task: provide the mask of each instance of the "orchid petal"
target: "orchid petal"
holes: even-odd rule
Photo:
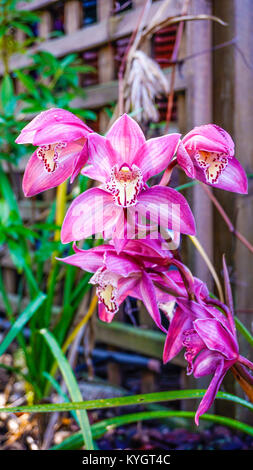
[[[224,369],[224,362],[221,358],[220,364],[217,367],[214,374],[210,384],[207,390],[198,407],[195,417],[195,421],[196,425],[199,425],[199,417],[205,413],[211,406],[213,402],[218,391],[222,381],[226,373],[227,369]]]
[[[192,130],[183,138],[183,142],[187,150],[192,152],[200,150],[205,151],[212,152],[225,153],[230,156],[234,156],[234,144],[229,134],[225,130],[218,126],[213,124],[209,124],[196,127]]]
[[[237,193],[243,194],[247,194],[248,188],[247,176],[243,168],[239,162],[234,156],[228,160],[228,163],[226,167],[222,172],[218,179],[217,183],[213,184],[207,183],[204,171],[199,167],[195,164],[196,178],[199,180],[211,186],[225,190]]]
[[[137,152],[133,160],[133,163],[138,166],[141,170],[144,182],[151,177],[161,172],[167,167],[174,155],[181,135],[176,133],[172,134],[150,139],[141,146]]]
[[[151,280],[146,272],[144,271],[142,275],[142,278],[140,284],[140,292],[142,300],[146,308],[158,327],[159,328],[166,333],[166,329],[162,326],[161,321],[161,316],[158,308],[155,289]]]
[[[45,169],[43,161],[37,157],[37,151],[34,152],[30,158],[26,167],[23,179],[23,189],[25,196],[33,196],[41,192],[59,185],[72,175],[74,165],[78,158],[83,147],[75,143],[69,143],[61,152],[58,165],[54,171],[50,173]]]
[[[185,148],[183,143],[181,141],[180,143],[177,152],[177,159],[178,163],[185,172],[190,178],[195,178],[195,167],[191,157]]]
[[[117,120],[110,129],[106,136],[106,137],[120,156],[119,166],[122,164],[126,163],[132,165],[134,157],[138,150],[145,142],[145,137],[140,127],[135,120],[134,120],[126,114],[124,115],[117,119]]]
[[[218,320],[214,319],[198,319],[194,321],[194,328],[202,339],[206,345],[208,349],[220,352],[222,354],[229,360],[237,359],[238,354],[238,345],[236,340],[231,333],[231,332],[224,328]]]
[[[55,258],[58,260],[67,264],[73,265],[78,267],[86,271],[91,272],[95,272],[102,266],[103,262],[103,253],[98,253],[96,252],[91,249],[89,250],[84,250],[80,253],[68,256],[69,257],[61,258]]]
[[[136,273],[141,272],[141,267],[130,258],[123,254],[120,258],[117,254],[111,253],[106,254],[105,263],[107,269],[124,277],[127,277],[133,273]]]
[[[30,123],[25,126],[16,140],[16,143],[31,143],[34,145],[39,145],[50,144],[58,142],[70,142],[71,140],[75,140],[87,135],[91,130],[88,126],[83,123],[80,119],[70,112],[59,108],[52,108],[41,113],[34,118]]]
[[[117,217],[119,210],[120,210],[113,202],[112,196],[107,192],[99,188],[91,188],[80,195],[74,200],[68,210],[62,225],[61,236],[62,243],[67,243],[72,241],[84,239],[94,234],[98,234],[111,227]]]
[[[104,322],[109,323],[112,321],[115,315],[115,313],[108,312],[105,307],[103,303],[101,302],[99,302],[98,307],[98,311],[99,319]]]
[[[77,157],[73,166],[73,169],[70,181],[70,183],[73,183],[74,180],[86,163],[88,159],[88,148],[87,139],[86,141],[81,152]]]
[[[150,215],[150,219],[166,229],[171,229],[182,233],[191,234],[195,234],[195,224],[193,215],[185,198],[176,191],[171,188],[159,186],[155,186],[153,187],[141,192],[138,197],[138,202],[135,208],[142,216]]]
[[[208,349],[204,349],[196,358],[194,364],[193,373],[195,378],[200,378],[200,377],[208,375],[213,374],[222,361],[222,363],[224,363],[224,359],[219,352],[215,352],[211,351]]]
[[[168,332],[164,346],[163,357],[163,362],[165,363],[169,361],[179,353],[183,346],[184,331],[190,328],[192,323],[189,315],[185,312],[178,306],[175,311],[174,315],[170,324]]]
[[[112,146],[110,141],[106,138],[95,133],[91,133],[88,138],[88,149],[89,155],[88,166],[83,170],[82,174],[84,174],[95,180],[105,183],[110,178],[112,167],[116,164],[120,157],[117,153]]]

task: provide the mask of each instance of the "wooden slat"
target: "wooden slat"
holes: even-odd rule
[[[29,54],[23,55],[13,55],[10,61],[10,70],[21,68],[31,65],[32,61],[28,56],[32,53],[34,53],[39,50],[47,51],[51,53],[56,57],[61,57],[69,53],[85,51],[93,48],[100,47],[110,41],[118,39],[128,35],[134,30],[137,25],[139,16],[142,8],[115,16],[110,21],[110,27],[109,27],[107,18],[96,24],[81,29],[71,34],[66,35],[63,37],[46,41],[30,49]],[[180,13],[182,6],[182,0],[175,0],[170,5],[168,12],[169,16],[174,16]],[[148,24],[163,2],[162,0],[152,3],[146,24]],[[4,73],[3,65],[0,65],[0,74]]]
[[[76,108],[74,107],[93,109],[97,109],[102,107],[109,103],[117,100],[118,96],[118,81],[114,80],[109,82],[91,86],[85,88],[86,98],[78,98],[74,99],[71,103],[71,107]],[[175,87],[175,91],[178,92],[185,90],[187,86],[186,78],[178,73],[178,71],[176,72]],[[25,116],[21,115],[19,117],[20,119],[29,120],[35,117],[27,114],[26,114]],[[164,70],[165,75],[170,78],[171,69],[166,69],[168,70]]]
[[[85,88],[86,96],[87,97],[83,99],[79,98],[72,100],[71,106],[85,108],[94,109],[102,107],[110,102],[116,101],[118,96],[118,80],[113,81]],[[181,75],[177,71],[175,82],[175,92],[186,90],[186,82],[185,77]],[[169,80],[171,69],[164,70],[164,71]]]
[[[59,0],[34,0],[31,2],[24,2],[20,1],[19,5],[18,3],[18,8],[22,10],[32,11],[37,10],[42,8],[47,7],[52,4],[56,3]]]

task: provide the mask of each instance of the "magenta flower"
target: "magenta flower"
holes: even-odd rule
[[[237,362],[242,360],[239,351],[233,320],[230,314],[228,318],[217,309],[204,303],[200,304],[196,302],[182,299],[177,299],[178,304],[169,327],[164,349],[164,362],[170,361],[184,346],[186,350],[185,357],[188,363],[187,374],[193,373],[194,377],[196,378],[206,375],[213,374],[210,384],[204,396],[199,405],[195,418],[197,426],[199,422],[199,417],[209,409],[213,402],[223,379],[227,371]],[[223,306],[224,310],[227,311],[227,307]]]
[[[213,124],[209,124],[196,127],[183,138],[178,148],[177,155],[177,159],[179,164],[184,170],[189,177],[197,179],[209,185],[226,190],[243,194],[247,192],[247,177],[244,170],[237,159],[234,156],[234,144],[229,134],[223,129]]]
[[[71,176],[71,183],[83,167],[88,159],[87,146],[87,135],[93,131],[71,112],[62,109],[52,108],[41,113],[32,120],[29,124],[25,126],[16,140],[18,144],[30,143],[39,147],[32,155],[28,163],[24,174],[23,183],[23,191],[26,196],[33,196],[43,191],[57,186]]]
[[[156,296],[158,288],[154,286],[158,284],[162,285],[166,277],[166,286],[176,295],[180,293],[176,285],[167,274],[169,265],[173,257],[169,251],[162,249],[161,243],[157,240],[133,240],[128,242],[123,252],[119,255],[112,244],[104,245],[86,250],[81,250],[74,244],[73,246],[75,254],[59,260],[75,266],[77,266],[86,271],[95,273],[89,282],[97,286],[96,290],[99,301],[99,315],[100,319],[107,322],[111,322],[120,305],[125,299],[129,295],[142,301],[153,319],[159,328],[166,331],[162,324]]]
[[[137,123],[125,114],[116,121],[105,138],[95,133],[89,135],[88,139],[89,159],[88,164],[82,173],[102,183],[99,188],[91,188],[76,198],[71,205],[67,213],[62,227],[61,238],[63,243],[80,240],[100,231],[106,231],[108,237],[120,239],[135,238],[129,235],[129,229],[139,227],[139,219],[148,217],[153,223],[158,224],[166,229],[173,229],[179,232],[191,234],[195,232],[194,218],[184,197],[176,191],[167,187],[156,186],[149,188],[147,184],[148,179],[165,169],[174,155],[179,142],[180,134],[174,134],[163,136],[145,141],[145,137]]]

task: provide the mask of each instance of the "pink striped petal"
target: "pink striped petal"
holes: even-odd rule
[[[204,349],[196,358],[194,364],[193,373],[195,378],[199,378],[203,376],[209,375],[214,373],[217,368],[220,364],[220,363],[224,364],[224,359],[221,355],[220,353],[208,350],[209,349]]]
[[[106,137],[111,143],[113,147],[117,152],[120,156],[120,160],[118,162],[119,166],[125,163],[132,165],[134,157],[138,150],[145,142],[145,137],[139,125],[130,117],[126,113],[119,118],[117,120],[110,129],[106,136]]]
[[[192,159],[189,154],[185,148],[183,143],[181,141],[180,143],[177,152],[177,159],[178,163],[185,172],[190,178],[195,178],[195,168]]]
[[[151,177],[161,172],[167,167],[174,155],[181,135],[176,133],[151,139],[144,143],[139,149],[134,157],[133,162],[136,165],[141,169],[144,182]]]
[[[169,361],[179,353],[183,347],[184,332],[191,327],[192,323],[189,314],[185,312],[177,305],[174,315],[170,324],[169,328],[164,347],[163,356],[163,362],[165,363]]]
[[[166,329],[162,326],[161,321],[161,316],[158,307],[156,296],[156,292],[152,282],[147,273],[144,271],[142,275],[142,278],[140,284],[140,293],[142,301],[144,304],[149,313],[156,324],[162,331],[166,332]]]
[[[99,302],[98,307],[98,311],[99,319],[104,322],[109,323],[112,321],[115,315],[115,313],[111,313],[107,311],[103,303],[101,302]]]
[[[108,270],[118,274],[124,277],[128,277],[130,274],[135,273],[141,272],[141,268],[138,264],[133,261],[133,258],[129,257],[126,255],[119,256],[112,252],[107,254],[105,258],[105,264]]]
[[[216,125],[212,124],[208,124],[196,127],[192,130],[183,138],[183,142],[187,150],[193,152],[199,150],[207,151],[212,152],[219,152],[228,154],[228,156],[234,156],[234,144],[229,134],[223,129]]]
[[[195,234],[195,223],[193,215],[185,198],[178,192],[171,188],[159,186],[155,186],[142,192],[138,197],[138,201],[135,207],[137,212],[138,212],[143,216],[150,214],[150,220],[157,223],[161,226],[167,229],[171,229],[177,232],[189,234]]]
[[[235,360],[238,356],[238,345],[236,340],[231,333],[231,332],[224,328],[218,320],[214,319],[198,319],[194,321],[194,328],[207,346],[207,348],[213,351],[217,351],[224,355],[228,360]]]
[[[110,141],[106,138],[95,133],[91,133],[88,138],[88,149],[89,157],[88,164],[82,173],[86,175],[95,180],[99,181],[103,183],[110,179],[112,167],[119,161],[120,157],[112,146]]]
[[[91,250],[82,250],[82,252],[77,254],[71,255],[67,257],[63,258],[55,258],[58,260],[67,264],[73,265],[78,267],[86,271],[91,272],[96,272],[103,264],[103,253],[97,253],[94,249],[94,252],[91,248]]]
[[[106,230],[114,223],[120,209],[113,202],[112,196],[107,192],[99,188],[91,188],[75,198],[68,210],[62,225],[61,236],[62,243],[66,243],[77,240],[85,239],[93,234],[98,234]]]
[[[215,398],[220,386],[223,379],[225,375],[227,370],[225,369],[224,371],[224,364],[222,359],[220,363],[217,367],[214,374],[210,384],[207,390],[198,407],[195,417],[195,421],[196,425],[199,425],[199,417],[208,411],[208,410],[211,406]]]
[[[73,182],[78,174],[82,171],[81,170],[85,165],[88,159],[88,148],[87,139],[80,154],[76,157],[75,162],[73,166],[73,171],[71,176],[70,183],[74,183]]]
[[[206,176],[205,178],[204,170],[199,167],[195,164],[196,178],[199,180],[211,186],[225,190],[237,193],[243,194],[247,194],[248,190],[248,185],[247,176],[244,170],[239,162],[236,158],[233,157],[228,160],[228,163],[226,167],[219,177],[218,182],[212,185],[206,181]]]
[[[30,158],[26,167],[23,179],[23,189],[25,196],[33,196],[41,192],[59,185],[72,175],[73,169],[78,166],[78,159],[82,149],[82,145],[78,145],[78,143],[69,143],[60,153],[58,165],[54,171],[50,173],[45,169],[43,161],[37,157],[37,151],[34,152]]]
[[[59,142],[69,142],[86,136],[88,133],[92,132],[90,128],[81,121],[80,119],[70,112],[59,108],[52,108],[39,114],[28,124],[24,128],[16,140],[16,143],[31,143],[34,145],[44,145]]]

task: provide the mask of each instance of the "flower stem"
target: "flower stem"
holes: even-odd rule
[[[224,303],[224,297],[222,287],[217,274],[213,265],[202,245],[200,243],[198,239],[194,236],[188,235],[190,239],[196,248],[197,249],[207,265],[212,275],[216,285],[219,295],[220,301]]]
[[[240,355],[239,354],[238,362],[242,364],[248,368],[253,371],[253,363],[251,361],[244,357]]]

